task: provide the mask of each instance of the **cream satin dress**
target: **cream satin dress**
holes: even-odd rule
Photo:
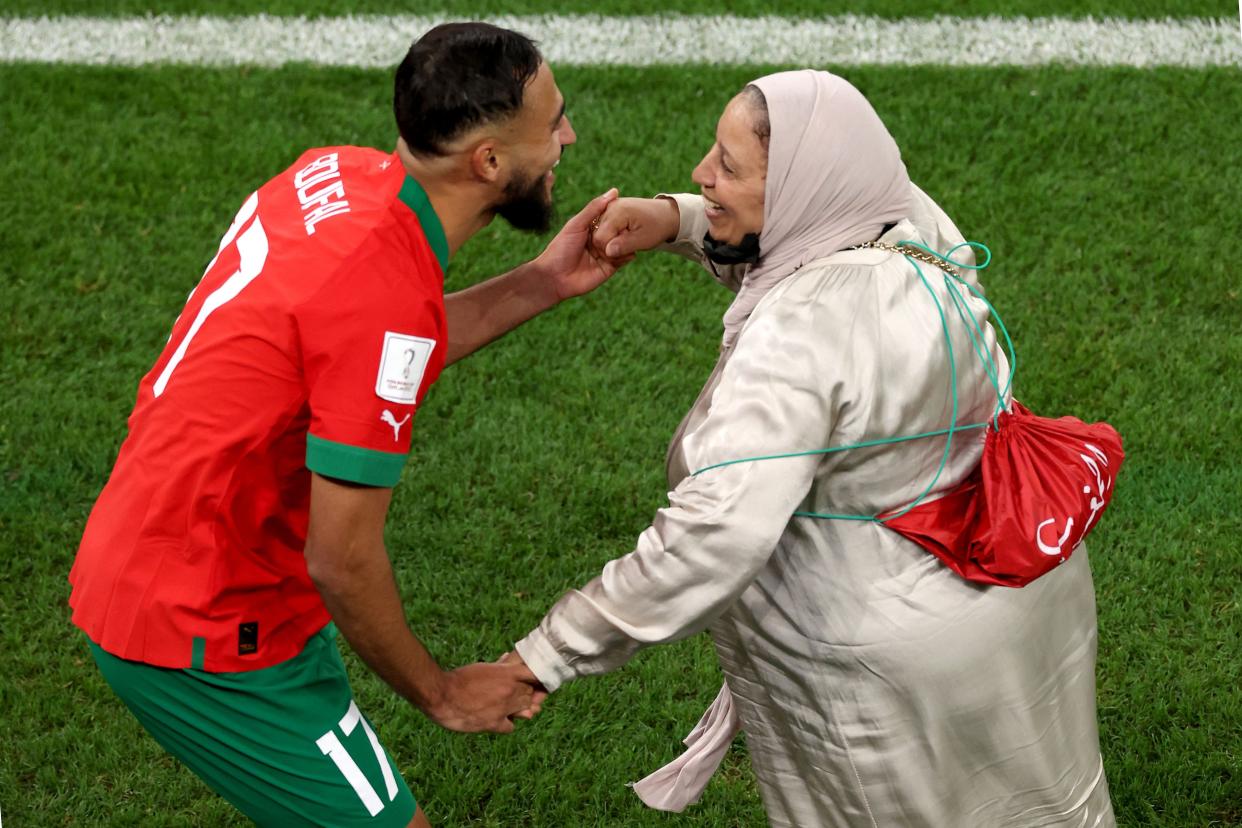
[[[874,514],[906,505],[931,482],[944,450],[943,436],[816,456],[739,463],[692,475],[695,470],[728,460],[816,449],[943,429],[951,423],[950,362],[939,317],[927,288],[904,257],[879,250],[849,250],[809,263],[766,294],[717,366],[673,440],[668,459],[670,497],[630,554],[608,563],[599,577],[563,597],[516,649],[550,690],[573,678],[607,672],[624,664],[639,648],[710,630],[772,826],[928,826],[1114,826],[1099,747],[1095,699],[1096,618],[1092,580],[1084,547],[1058,569],[1022,589],[974,585],[959,578],[931,555],[875,522],[791,517],[795,511]],[[922,267],[945,312],[955,351],[960,424],[986,421],[997,398],[936,268]],[[885,234],[881,241],[918,240],[941,252],[962,239],[946,215],[916,187],[912,216]],[[951,488],[973,469],[981,455],[983,430],[959,433],[933,495]],[[673,251],[701,262],[706,222],[700,197],[680,194],[681,228]],[[745,267],[718,268],[721,282],[736,290],[745,277]],[[1005,378],[1008,364],[988,325],[986,343]],[[968,308],[980,324],[987,319],[986,305],[971,297]]]

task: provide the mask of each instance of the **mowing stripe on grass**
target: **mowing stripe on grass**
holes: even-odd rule
[[[815,19],[681,15],[620,17],[586,15],[503,17],[490,20],[535,36],[551,63],[566,65],[730,64],[1024,66],[1051,64],[1108,66],[1242,66],[1242,41],[1236,20],[1203,18],[1150,20],[982,17],[895,20],[850,15]],[[359,16],[309,19],[261,15],[248,17],[157,16],[122,18],[0,18],[0,61],[130,65],[163,64],[277,66],[290,63],[369,67],[391,67],[415,37],[443,19],[429,16]]]

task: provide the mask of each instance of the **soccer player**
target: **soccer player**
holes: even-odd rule
[[[442,369],[563,299],[585,293],[609,278],[624,261],[601,258],[587,246],[592,223],[616,195],[613,190],[587,204],[535,259],[502,276],[445,297],[442,276],[451,255],[498,214],[520,229],[544,232],[550,222],[554,168],[575,135],[551,71],[530,39],[480,22],[438,26],[415,42],[396,73],[394,107],[399,137],[395,153],[345,146],[311,150],[245,200],[140,389],[115,467],[90,516],[70,578],[72,611],[106,680],[157,742],[260,825],[397,826],[429,824],[355,701],[334,638],[338,629],[372,670],[433,721],[452,730],[510,732],[514,717],[531,717],[543,698],[533,674],[514,661],[442,670],[408,627],[383,541],[387,508],[410,444],[413,416]]]

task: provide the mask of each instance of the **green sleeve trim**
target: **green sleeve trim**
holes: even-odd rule
[[[324,476],[341,479],[365,485],[391,488],[399,481],[406,459],[404,454],[378,451],[329,441],[308,433],[307,441],[306,466],[311,470]]]

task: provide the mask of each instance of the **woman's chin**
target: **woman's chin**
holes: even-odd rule
[[[709,232],[712,238],[719,242],[727,244],[737,244],[733,239],[736,234],[732,229],[729,222],[725,221],[720,217],[712,217],[710,210],[707,215]]]
[[[744,234],[736,232],[732,232],[723,229],[719,230],[709,226],[709,233],[712,239],[717,243],[733,246],[737,246],[741,244],[744,238]]]

